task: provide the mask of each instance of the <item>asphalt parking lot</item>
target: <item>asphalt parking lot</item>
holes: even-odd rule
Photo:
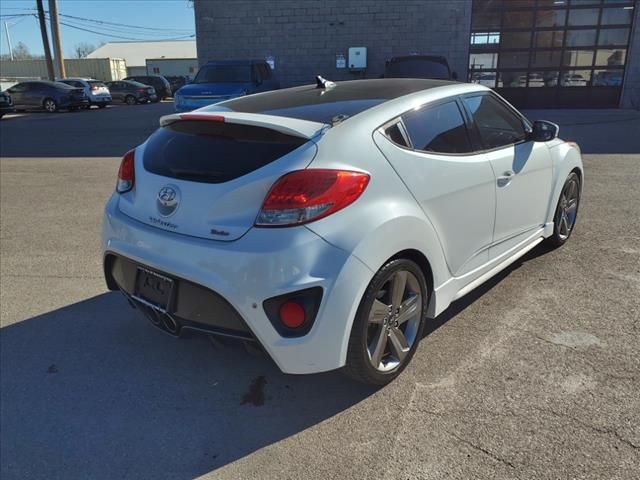
[[[430,325],[411,365],[397,381],[382,389],[363,387],[335,372],[304,377],[282,375],[269,359],[234,344],[219,344],[199,335],[176,340],[152,328],[115,293],[108,293],[102,278],[99,239],[102,206],[113,189],[120,156],[155,129],[159,116],[173,111],[170,102],[72,113],[11,115],[0,120],[0,413],[0,477],[8,479],[216,478],[225,479],[439,479],[443,478],[548,479],[637,479],[640,468],[640,128],[639,111],[528,112],[530,117],[557,120],[562,134],[584,145],[586,182],[576,230],[567,246],[553,252],[540,248],[456,303]]]

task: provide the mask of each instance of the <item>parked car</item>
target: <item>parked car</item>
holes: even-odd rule
[[[188,83],[189,81],[188,77],[184,76],[167,76],[165,77],[170,84],[171,90],[173,95],[182,87]]]
[[[174,98],[175,110],[179,112],[188,111],[229,99],[254,93],[262,92],[279,89],[280,85],[267,62],[262,60],[229,60],[227,61],[212,61],[201,67],[192,83],[184,86],[176,93]]]
[[[16,110],[37,109],[43,108],[48,112],[52,113],[62,109],[74,110],[85,107],[90,103],[82,88],[76,88],[60,82],[42,81],[29,81],[19,83],[6,90],[11,96]]]
[[[0,118],[7,113],[11,113],[15,111],[11,97],[8,93],[0,92]]]
[[[544,121],[531,122],[493,91],[480,85],[421,79],[375,79],[309,85],[233,99],[189,113],[165,115],[158,130],[121,160],[116,189],[105,209],[102,234],[104,269],[108,288],[121,291],[156,326],[176,336],[189,329],[259,342],[284,373],[305,374],[341,368],[357,379],[376,385],[388,383],[406,367],[416,350],[427,321],[545,240],[556,248],[568,241],[576,223],[582,187],[583,170],[579,146],[559,139],[557,125]]]
[[[170,84],[164,76],[158,75],[136,75],[127,77],[123,80],[135,81],[147,85],[152,86],[155,90],[157,95],[157,99],[153,101],[160,101],[161,99],[168,98],[172,97],[172,92]]]
[[[138,103],[145,103],[157,101],[157,96],[154,88],[148,85],[133,81],[123,80],[107,82],[105,83],[108,88],[114,101],[120,101],[130,105],[134,105]]]
[[[623,75],[621,70],[613,70],[609,71],[604,71],[596,72],[594,76],[594,85],[599,86],[621,86],[623,81]]]
[[[477,72],[472,74],[472,82],[475,83],[492,88],[496,88],[496,79],[498,88],[502,87],[502,82],[495,72]]]
[[[434,79],[457,80],[457,72],[451,72],[447,59],[442,56],[418,55],[403,56],[393,57],[385,63],[385,70],[383,76],[385,78],[415,78]]]
[[[567,73],[562,75],[561,80],[561,86],[575,86],[582,87],[587,86],[587,81],[582,75],[578,74],[571,74]]]
[[[89,106],[96,105],[100,108],[104,108],[112,102],[111,94],[107,86],[101,81],[88,78],[67,78],[58,81],[64,83],[73,87],[82,88],[89,101]]]

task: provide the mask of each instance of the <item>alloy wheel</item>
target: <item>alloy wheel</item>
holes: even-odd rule
[[[46,111],[52,113],[56,111],[57,109],[57,107],[56,102],[50,99],[46,99],[44,103],[44,107]]]
[[[419,282],[414,274],[406,270],[399,270],[390,277],[377,293],[368,317],[367,348],[371,365],[380,372],[389,372],[401,365],[416,341],[422,314],[422,296]]]
[[[577,215],[577,211],[579,199],[579,184],[576,176],[569,179],[565,185],[561,194],[556,214],[555,223],[556,230],[560,239],[564,241],[568,238],[575,223]]]

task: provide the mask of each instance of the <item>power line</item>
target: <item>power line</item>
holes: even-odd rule
[[[108,32],[114,32],[118,34],[158,37],[158,33],[154,32],[145,32],[137,31],[127,28],[116,27],[106,26],[102,26],[97,30],[103,33]],[[96,26],[83,22],[72,20],[66,20],[66,23],[72,25],[79,27],[92,29],[90,31],[96,31]],[[176,32],[174,33],[167,33],[166,36],[178,36],[185,32]]]
[[[73,19],[105,25],[110,25],[124,27],[139,29],[156,31],[160,31],[167,32],[165,31],[186,32],[192,32],[192,29],[182,29],[164,28],[146,27],[119,23],[100,20],[93,19],[82,17],[74,16],[70,15],[60,14],[60,16]]]
[[[192,34],[194,30],[188,29],[165,28],[153,27],[148,27],[136,25],[125,24],[94,19],[64,14],[59,14],[60,17],[64,17],[71,20],[66,21],[88,27],[87,22],[102,25],[103,30],[109,30],[124,33],[133,33],[137,35],[151,35],[151,33],[145,33],[139,30],[146,30],[154,32],[172,32],[168,35]],[[32,13],[20,13],[0,15],[2,18],[7,17],[32,16],[36,16],[36,11],[32,9],[9,7],[9,8],[26,12],[34,12]],[[45,14],[48,15],[49,11],[45,11]]]
[[[152,41],[152,39],[136,38],[130,37],[126,37],[109,33],[103,33],[85,28],[73,25],[60,21],[60,24],[65,26],[71,28],[91,33],[102,36],[127,40],[142,41]],[[167,41],[178,40],[195,37],[195,34],[172,38],[163,38],[158,40]]]

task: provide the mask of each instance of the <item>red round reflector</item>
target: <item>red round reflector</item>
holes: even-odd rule
[[[304,323],[305,319],[305,313],[303,307],[297,303],[293,301],[287,301],[280,306],[279,312],[280,320],[286,327],[294,329],[300,327]]]

